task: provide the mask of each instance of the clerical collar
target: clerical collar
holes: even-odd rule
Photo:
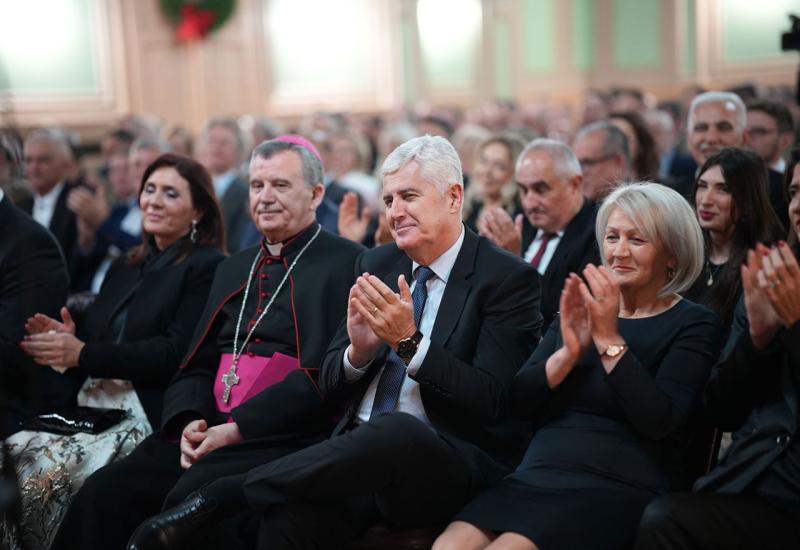
[[[265,240],[264,244],[266,245],[267,250],[271,256],[280,256],[280,253],[283,247],[283,242],[274,243],[270,243]]]
[[[266,256],[275,257],[286,257],[301,249],[312,237],[318,224],[315,220],[305,228],[295,235],[277,243],[269,243],[265,237],[261,242],[262,253]]]

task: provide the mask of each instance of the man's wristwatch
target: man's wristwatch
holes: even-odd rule
[[[605,350],[604,350],[601,355],[613,358],[619,355],[626,349],[626,345],[622,344],[614,344],[607,346]]]
[[[421,332],[418,329],[411,337],[405,338],[399,341],[395,350],[396,354],[408,365],[415,354],[421,341],[423,336]]]

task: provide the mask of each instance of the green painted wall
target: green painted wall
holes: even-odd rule
[[[406,102],[412,103],[417,100],[416,93],[416,87],[414,45],[415,35],[413,27],[414,22],[405,18],[401,22],[401,36],[403,72],[403,96]]]
[[[554,71],[556,64],[556,33],[557,23],[555,13],[555,0],[525,0],[523,4],[523,31],[524,65],[526,72],[533,73],[541,73]]]
[[[686,17],[687,41],[685,53],[685,57],[683,61],[684,71],[688,74],[694,74],[696,70],[697,50],[697,20],[696,16],[697,4],[696,0],[686,0]]]
[[[793,53],[781,54],[780,46],[781,34],[790,28],[788,13],[800,14],[800,2],[796,0],[769,0],[765,1],[749,0],[722,0],[723,40],[723,58],[727,61],[739,61],[772,58],[782,55],[793,55]]]
[[[0,0],[0,77],[0,91],[11,91],[25,95],[68,94],[86,94],[98,91],[99,85],[96,46],[93,42],[93,25],[90,0],[61,0],[21,2],[17,0]],[[49,14],[41,13],[48,5],[53,9]],[[30,29],[39,29],[38,34]],[[42,36],[49,31],[51,36]]]
[[[660,47],[662,23],[660,13],[660,0],[613,0],[612,15],[612,35],[613,39],[612,50],[614,64],[618,67],[624,69],[632,69],[650,67],[658,65],[661,59]]]
[[[595,32],[596,12],[594,0],[573,0],[573,25],[574,47],[574,62],[576,67],[580,70],[587,70],[592,68],[596,62],[595,49],[596,36]]]
[[[514,97],[513,74],[512,66],[513,60],[513,47],[511,33],[508,22],[502,18],[495,21],[494,28],[495,43],[494,44],[494,67],[495,93],[496,97],[504,99],[511,99]]]

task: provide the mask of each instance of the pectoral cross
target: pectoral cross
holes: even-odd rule
[[[222,399],[225,404],[228,404],[232,387],[240,382],[240,379],[236,373],[237,366],[237,362],[234,362],[231,366],[229,372],[222,376],[221,380],[225,385],[225,389],[223,394]]]

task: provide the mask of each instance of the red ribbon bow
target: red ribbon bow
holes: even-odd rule
[[[212,11],[208,10],[200,10],[193,4],[188,4],[183,7],[181,11],[181,21],[177,30],[177,35],[180,40],[185,41],[195,41],[203,38],[207,35],[214,23],[217,15]]]

